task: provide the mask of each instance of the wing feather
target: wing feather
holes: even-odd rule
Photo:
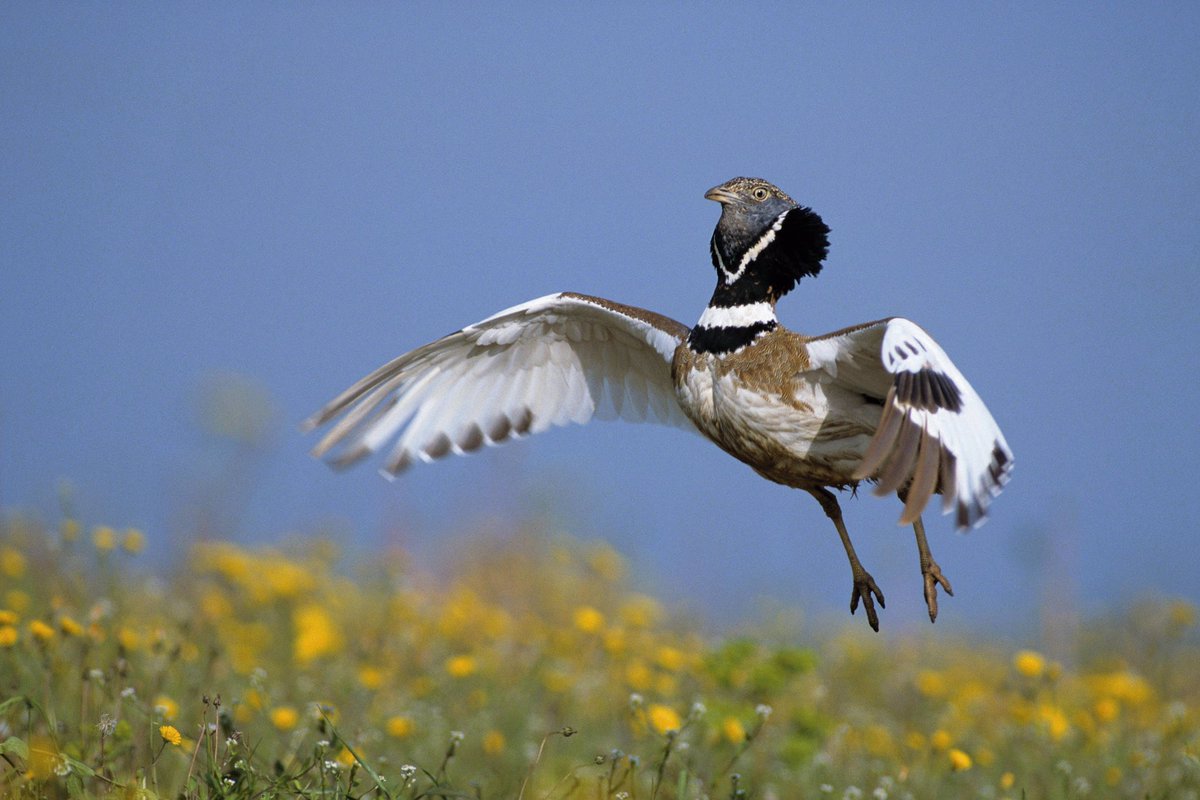
[[[688,327],[652,312],[585,295],[561,292],[520,304],[394,359],[353,384],[303,424],[306,430],[334,422],[312,452],[338,466],[347,466],[393,443],[383,469],[395,475],[417,461],[432,461],[452,453],[462,454],[556,426],[586,422],[607,410],[616,419],[660,422],[695,431],[676,400],[670,374],[672,354],[688,335]]]
[[[901,523],[915,522],[934,493],[943,493],[943,512],[956,511],[956,521],[961,529],[982,524],[990,503],[1008,481],[1014,459],[1002,433],[981,398],[933,338],[916,324],[901,318],[891,318],[832,333],[807,342],[813,366],[825,370],[835,382],[884,404],[878,427],[853,478],[877,480],[876,494],[898,491],[906,498]]]

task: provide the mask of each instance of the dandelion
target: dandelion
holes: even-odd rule
[[[605,621],[604,615],[592,606],[580,606],[573,611],[573,623],[576,629],[585,634],[594,634],[599,632],[603,628]]]
[[[275,728],[281,731],[291,730],[299,721],[299,712],[293,706],[282,706],[272,709],[269,716],[272,724]]]
[[[504,735],[499,731],[494,729],[487,732],[482,741],[482,746],[484,753],[490,756],[494,756],[503,752],[506,745],[506,741]]]
[[[647,711],[648,719],[651,727],[660,734],[664,735],[672,731],[678,731],[682,724],[679,714],[672,708],[663,704],[651,704]]]
[[[342,638],[331,616],[323,607],[315,603],[310,603],[297,608],[293,613],[293,623],[295,630],[295,637],[293,643],[293,654],[296,661],[302,664],[308,663],[318,658],[336,653],[342,647]]]
[[[34,620],[29,623],[28,629],[31,635],[37,640],[44,643],[52,640],[56,634],[55,630],[51,626],[40,620]]]
[[[92,541],[95,548],[101,552],[107,552],[111,551],[116,547],[117,541],[116,531],[112,527],[106,526],[96,526],[92,532]]]
[[[468,655],[459,655],[447,659],[445,666],[447,673],[452,677],[458,679],[465,678],[475,673],[477,667],[475,659]]]
[[[121,540],[121,546],[123,550],[130,554],[135,554],[139,553],[144,549],[145,543],[145,536],[143,532],[136,528],[130,527],[125,530]]]
[[[655,660],[658,665],[664,669],[670,671],[677,671],[683,667],[685,663],[685,657],[683,652],[676,648],[668,646],[662,646],[657,649],[655,656]]]
[[[390,716],[385,726],[388,731],[388,735],[393,736],[397,739],[403,739],[404,737],[412,734],[416,727],[411,718],[402,715]]]
[[[384,672],[381,668],[369,665],[365,665],[360,668],[358,672],[358,679],[361,685],[365,688],[373,690],[378,689],[383,686],[386,677]]]
[[[722,721],[721,728],[721,734],[727,741],[733,744],[739,744],[746,741],[747,732],[741,721],[737,717],[729,716]]]
[[[27,567],[27,563],[23,554],[19,551],[10,547],[0,548],[0,573],[10,578],[20,578],[25,574]]]
[[[182,741],[182,737],[180,733],[174,726],[168,725],[163,725],[159,727],[159,734],[163,741],[173,746],[179,746]]]
[[[175,719],[178,713],[179,708],[178,703],[171,698],[165,695],[160,695],[154,699],[154,711],[167,721],[171,721]]]
[[[951,769],[956,772],[963,771],[970,769],[973,763],[971,757],[963,750],[956,748],[951,748],[947,753],[950,763]]]
[[[60,631],[67,636],[79,636],[84,633],[84,629],[82,625],[73,618],[67,615],[63,615],[58,620],[58,626]]]
[[[1001,775],[999,783],[1001,789],[1008,790],[1014,786],[1015,782],[1015,775],[1010,771],[1006,771]]]
[[[14,646],[19,641],[19,633],[17,629],[11,625],[0,625],[0,648],[6,648]]]
[[[951,735],[943,729],[938,729],[931,734],[929,740],[931,746],[936,750],[945,750],[949,748],[953,741]]]
[[[1020,650],[1013,656],[1013,667],[1020,674],[1028,678],[1033,679],[1041,677],[1046,669],[1046,659],[1040,654],[1031,650]]]
[[[20,618],[16,612],[6,609],[0,609],[0,625],[14,626],[19,622]]]

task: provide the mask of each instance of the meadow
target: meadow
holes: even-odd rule
[[[416,567],[402,551],[363,561],[343,558],[335,544],[317,539],[256,548],[221,540],[199,540],[171,571],[141,567],[147,533],[68,519],[46,522],[9,514],[0,529],[0,795],[21,798],[631,798],[1200,798],[1200,664],[1196,608],[1183,600],[1148,602],[1112,616],[1083,622],[1053,658],[1041,651],[932,629],[925,635],[875,637],[858,618],[829,631],[764,624],[716,634],[631,585],[625,560],[608,545],[530,526],[517,536],[473,538],[436,574]]]

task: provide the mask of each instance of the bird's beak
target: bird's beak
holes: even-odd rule
[[[704,196],[707,199],[715,201],[723,204],[735,202],[736,198],[734,194],[723,188],[723,186],[718,186],[707,191]]]

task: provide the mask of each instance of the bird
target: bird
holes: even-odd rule
[[[857,556],[836,493],[873,483],[876,496],[896,495],[903,504],[898,523],[914,528],[925,603],[932,623],[938,616],[938,586],[952,597],[952,586],[931,554],[921,514],[936,494],[960,531],[980,525],[1011,473],[1014,455],[984,402],[930,334],[904,317],[888,317],[812,337],[786,329],[776,316],[776,304],[803,279],[817,277],[828,254],[830,229],[819,215],[764,179],[736,177],[707,191],[703,197],[721,204],[721,214],[708,245],[717,286],[693,328],[656,312],[583,293],[561,292],[520,303],[393,359],[350,386],[302,424],[306,432],[333,422],[311,452],[336,467],[346,467],[387,448],[381,472],[393,478],[412,466],[595,418],[662,423],[700,434],[768,480],[804,491],[815,498],[839,535],[852,571],[851,614],[862,604],[870,627],[877,632],[885,596]]]

